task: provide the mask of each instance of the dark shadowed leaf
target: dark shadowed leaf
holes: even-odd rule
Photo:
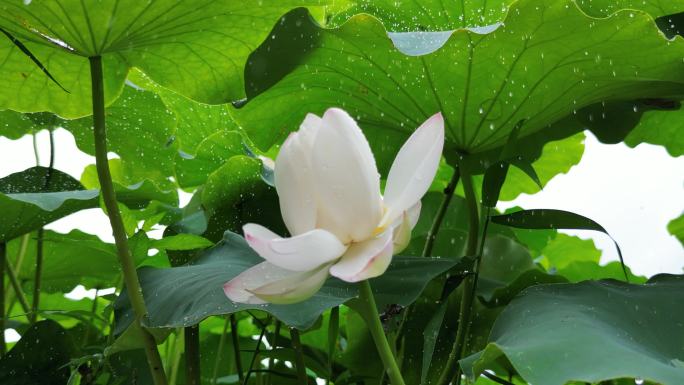
[[[3,214],[3,219],[0,223],[0,240],[9,240],[39,228],[48,223],[83,209],[97,207],[99,190],[84,190],[82,185],[76,180],[66,174],[56,170],[51,171],[51,182],[48,189],[44,190],[47,168],[35,167],[8,176],[0,180],[0,210]]]
[[[75,346],[67,332],[56,321],[46,320],[41,321],[30,327],[13,348],[4,357],[0,358],[0,382],[4,385],[25,385],[30,384],[63,385],[68,380],[70,371],[68,365],[75,351]]]
[[[139,272],[149,313],[146,323],[148,327],[159,328],[177,327],[193,325],[210,315],[229,314],[245,309],[256,309],[268,311],[288,325],[300,328],[308,328],[327,309],[341,304],[357,295],[357,286],[330,278],[318,293],[311,298],[296,305],[258,305],[236,304],[229,301],[223,292],[223,284],[248,268],[262,261],[247,245],[243,238],[233,233],[226,232],[224,240],[190,265],[167,269],[143,268]],[[407,305],[415,300],[429,280],[448,269],[455,263],[451,260],[408,257],[395,257],[390,269],[382,276],[372,280],[379,308],[392,304]],[[125,294],[117,302],[117,333],[122,332],[131,322],[132,312]]]
[[[675,306],[684,300],[684,277],[663,275],[655,277],[643,285],[633,285],[611,280],[603,281],[589,281],[576,284],[562,284],[534,286],[526,290],[503,311],[494,325],[486,349],[461,361],[465,373],[471,377],[478,375],[496,359],[504,355],[525,380],[531,383],[550,385],[562,385],[573,380],[594,383],[609,379],[636,378],[666,384],[681,384],[684,380],[684,329],[682,306]]]
[[[120,272],[115,248],[113,244],[103,242],[97,236],[84,233],[78,230],[74,230],[67,234],[62,234],[51,231],[45,231],[43,239],[43,264],[41,290],[49,292],[68,292],[79,284],[83,285],[87,288],[104,288],[116,286]],[[35,279],[36,234],[35,232],[31,234],[18,278],[32,287]],[[19,252],[21,240],[16,239],[8,243],[8,253],[10,260],[16,263],[15,259]]]

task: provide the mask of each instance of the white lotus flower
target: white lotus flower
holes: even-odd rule
[[[400,150],[390,169],[383,198],[380,191],[380,177],[369,144],[353,118],[341,109],[331,108],[321,118],[312,114],[307,115],[299,130],[288,137],[277,156],[274,169],[275,183],[283,219],[292,237],[284,238],[257,224],[246,224],[243,228],[246,241],[265,261],[245,271],[224,285],[224,293],[234,302],[258,304],[267,302],[284,304],[298,302],[308,298],[317,292],[330,274],[348,282],[356,282],[382,275],[390,263],[392,256],[406,248],[420,212],[420,200],[427,191],[437,171],[444,142],[444,123],[441,113],[432,116],[415,131]]]

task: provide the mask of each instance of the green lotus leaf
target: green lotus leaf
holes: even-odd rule
[[[172,0],[145,2],[134,0],[102,0],[85,2],[77,0],[37,1],[7,0],[0,3],[0,27],[22,43],[64,88],[49,79],[34,62],[8,38],[0,38],[0,77],[5,82],[0,94],[0,108],[25,112],[50,111],[66,118],[82,117],[91,114],[89,62],[87,57],[103,56],[105,100],[110,103],[120,94],[128,70],[133,67],[139,68],[158,83],[192,98],[209,103],[223,103],[244,97],[243,67],[251,51],[261,43],[281,15],[298,6],[309,6],[319,11],[327,2],[314,0],[271,0],[249,3],[233,0],[176,1]]]
[[[331,106],[342,107],[356,117],[370,142],[382,171],[387,169],[397,150],[408,135],[430,115],[442,110],[446,123],[446,154],[458,152],[475,155],[497,150],[506,142],[514,126],[524,119],[518,142],[523,144],[537,132],[536,142],[543,144],[584,129],[579,123],[556,126],[564,119],[575,119],[572,113],[584,107],[614,100],[682,97],[684,41],[679,38],[667,40],[647,13],[630,10],[620,11],[604,18],[589,17],[571,1],[548,0],[542,1],[521,0],[512,4],[503,25],[487,33],[462,29],[437,36],[432,32],[388,33],[379,20],[367,15],[356,15],[338,28],[326,29],[316,25],[304,11],[294,11],[278,24],[270,38],[251,57],[246,70],[248,102],[233,115],[259,147],[266,148],[283,141],[289,132],[295,130],[307,112],[321,113]]]
[[[532,286],[512,301],[497,319],[492,329],[487,347],[482,351],[461,361],[464,372],[471,377],[478,375],[498,358],[506,357],[525,381],[538,384],[561,385],[574,381],[594,383],[610,379],[635,378],[665,384],[678,384],[684,380],[684,349],[681,337],[684,333],[682,307],[672,306],[683,301],[684,276],[660,275],[641,285],[629,284],[611,280]]]
[[[168,328],[194,325],[210,315],[229,314],[246,309],[266,310],[288,325],[304,329],[309,328],[325,310],[341,304],[358,295],[357,286],[332,278],[328,279],[322,289],[311,298],[296,305],[254,305],[233,303],[226,298],[222,285],[248,268],[262,261],[240,236],[227,231],[222,242],[189,265],[165,269],[143,268],[138,271],[148,310],[146,326],[154,328]],[[429,280],[440,274],[454,265],[454,260],[413,257],[395,257],[388,271],[383,275],[371,281],[380,310],[391,304],[407,305],[417,298]],[[125,293],[118,298],[115,306],[117,313],[116,333],[123,332],[133,319],[133,313]]]

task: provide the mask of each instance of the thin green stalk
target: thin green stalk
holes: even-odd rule
[[[30,315],[31,309],[25,296],[22,289],[16,273],[5,256],[3,264],[5,271],[10,279],[10,283],[13,289],[16,294],[15,294],[18,299],[23,311],[30,320]]]
[[[378,313],[376,304],[369,281],[367,280],[359,283],[359,290],[360,294],[358,302],[356,302],[356,308],[363,317],[367,325],[375,343],[378,352],[385,367],[385,369],[392,385],[405,385],[397,363],[387,339]]]
[[[482,374],[487,378],[492,381],[502,385],[514,385],[512,382],[508,381],[486,371],[485,370]]]
[[[217,379],[221,361],[227,333],[230,322],[229,318],[226,318],[225,320],[223,329],[219,341],[218,347],[216,353],[213,371],[212,374],[211,384],[215,384]]]
[[[37,322],[39,306],[42,278],[43,262],[44,228],[41,227],[37,233],[36,246],[36,259],[34,281],[34,287],[30,317],[30,324]],[[50,156],[49,164],[44,183],[43,190],[49,191],[52,173],[54,167],[55,153],[54,136],[53,131],[49,128]],[[34,134],[34,149],[36,153],[36,161],[39,162],[37,144],[35,140],[36,136]]]
[[[460,179],[460,169],[456,168],[452,177],[447,186],[443,192],[444,195],[439,208],[434,218],[430,229],[429,229],[425,244],[421,256],[424,257],[430,257],[439,231]],[[413,310],[413,306],[409,305],[402,313],[401,321],[400,321],[398,329],[395,335],[395,339],[393,345],[397,350],[399,343],[402,339],[406,322],[408,318],[412,315]]]
[[[15,265],[13,270],[16,276],[19,277],[20,270],[23,264],[24,257],[26,253],[28,247],[28,243],[30,239],[30,233],[26,233],[21,238],[19,250],[17,256],[15,260]],[[11,297],[12,293],[10,290],[11,282],[8,282],[5,286],[5,302],[10,303],[12,299]],[[9,264],[9,259],[6,259],[8,266]]]
[[[247,385],[247,384],[252,373],[259,373],[255,370],[254,365],[260,353],[260,349],[262,342],[264,336],[268,325],[263,324],[258,340],[249,365],[248,370],[241,385]]]
[[[274,334],[271,349],[273,351],[275,351],[278,345],[278,337],[279,339],[282,323],[280,320],[276,320]],[[272,371],[274,367],[274,363],[275,359],[273,355],[270,355],[268,363],[268,369],[269,371],[266,377],[265,384],[270,385],[272,378]]]
[[[97,300],[99,293],[99,288],[96,288],[93,300],[93,304],[91,308],[91,315],[90,319],[91,321],[92,327],[90,327],[86,328],[83,339],[83,346],[87,346],[89,338],[90,338],[91,329],[93,329],[95,325],[95,321],[97,316],[96,311],[97,313]]]
[[[5,293],[4,274],[5,276],[4,268],[6,264],[6,242],[0,242],[0,258],[2,258],[0,265],[0,356],[4,356],[6,352],[6,342],[4,334],[6,325],[5,304]]]
[[[450,181],[444,191],[444,196],[440,206],[435,216],[431,227],[428,233],[422,254],[423,257],[427,257],[431,256],[432,250],[438,233],[453,196],[460,177],[460,169],[456,168]]]
[[[227,317],[226,320],[223,324],[223,332],[221,332],[221,338],[219,338],[219,344],[216,350],[216,357],[214,357],[214,370],[211,374],[211,384],[216,384],[216,378],[218,378],[218,371],[221,366],[221,360],[223,357],[223,348],[226,343],[226,334],[228,334],[228,326],[230,325],[230,321]]]
[[[471,314],[474,300],[474,291],[476,286],[479,262],[476,261],[473,272],[466,277],[464,281],[464,288],[462,297],[456,338],[448,357],[446,365],[436,385],[448,385],[459,371],[458,362],[461,358],[467,335],[471,321]],[[479,229],[480,225],[479,218],[478,201],[473,186],[473,180],[471,175],[462,175],[466,204],[468,211],[469,229],[467,241],[466,252],[466,256],[475,256],[478,250]],[[456,378],[456,384],[460,384],[460,376]]]
[[[298,380],[301,385],[305,385],[308,383],[302,345],[300,339],[299,331],[295,328],[291,328],[290,331],[292,347],[293,347],[295,354],[295,363],[297,375]]]
[[[173,348],[171,356],[171,361],[169,367],[169,385],[176,385],[178,378],[179,366],[180,368],[181,353],[184,349],[180,346],[184,344],[184,335],[180,333],[180,329],[177,329],[174,335],[175,339],[173,344]]]
[[[105,110],[103,72],[102,60],[100,56],[89,57],[91,75],[94,135],[96,162],[96,168],[104,202],[111,225],[128,295],[136,317],[135,321],[141,328],[143,342],[148,363],[155,385],[166,385],[167,382],[160,356],[154,338],[143,326],[141,321],[146,317],[147,311],[137,273],[130,251],[126,234],[117,202],[107,158],[107,141],[105,121]]]
[[[36,245],[36,257],[34,279],[34,286],[31,309],[30,312],[29,321],[32,325],[37,321],[40,297],[42,277],[43,255],[43,245],[44,229],[40,228],[37,232]]]
[[[40,159],[38,147],[37,138],[37,136],[35,132],[32,136],[32,140],[34,155],[36,165],[39,166],[40,164]]]
[[[231,327],[231,336],[235,359],[236,369],[238,375],[239,383],[244,383],[244,373],[242,365],[239,339],[238,328],[237,322],[235,314],[230,314],[229,318]]]
[[[186,385],[200,385],[200,346],[199,325],[189,326],[184,328],[185,354],[185,359]]]

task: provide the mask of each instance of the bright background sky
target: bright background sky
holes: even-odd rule
[[[585,154],[580,164],[572,168],[568,174],[560,175],[549,182],[543,191],[534,195],[523,195],[514,201],[500,204],[501,209],[516,205],[526,208],[551,208],[567,210],[589,217],[604,226],[621,246],[626,263],[638,274],[649,276],[660,273],[682,273],[684,266],[684,250],[676,238],[670,235],[666,228],[668,222],[677,217],[684,211],[684,157],[672,158],[662,147],[643,144],[632,150],[623,144],[611,145],[600,144],[591,134],[587,134]],[[107,218],[98,208],[80,212],[49,224],[47,228],[66,233],[74,228],[96,235],[107,242],[113,242]],[[31,136],[26,136],[15,142],[0,136],[0,177],[35,166]],[[59,128],[55,133],[56,149],[55,167],[79,179],[84,167],[95,162],[93,157],[78,151],[71,133]],[[587,231],[567,231],[583,238],[592,238],[603,253],[602,262],[617,260],[617,255],[611,240],[601,233]],[[49,151],[47,131],[41,131],[38,136],[42,165],[47,165]],[[181,194],[181,203],[185,204],[189,199],[189,194]],[[160,236],[161,232],[157,231],[151,236]]]

